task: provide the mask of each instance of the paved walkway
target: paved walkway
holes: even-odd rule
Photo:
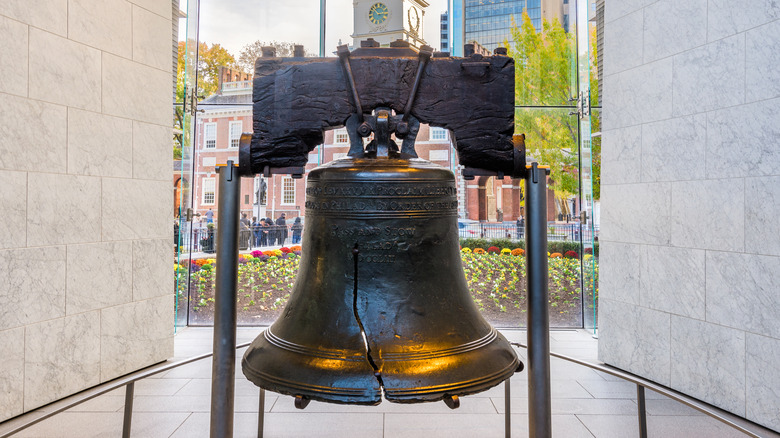
[[[500,385],[483,393],[461,398],[461,408],[452,411],[442,403],[402,405],[384,402],[374,408],[313,402],[303,411],[295,410],[293,398],[267,392],[265,408],[265,437],[447,437],[504,437],[504,386]],[[564,438],[621,438],[638,436],[636,388],[633,384],[553,357],[551,361],[553,408],[553,436]],[[136,383],[132,432],[135,437],[165,437],[188,438],[209,437],[211,358],[174,369]],[[117,390],[94,399],[42,422],[15,436],[22,437],[116,437],[121,435],[124,390]],[[648,390],[647,401],[649,437],[712,438],[745,436],[715,420],[677,402]],[[258,389],[242,377],[239,359],[236,376],[235,437],[256,437]],[[585,330],[551,331],[551,351],[596,362],[597,341]],[[185,328],[175,336],[175,360],[191,357],[212,350],[212,332],[211,328]],[[512,437],[528,437],[527,375],[525,371],[512,377]],[[261,328],[239,328],[238,343],[250,341],[260,332]],[[525,343],[525,331],[501,330],[510,341]],[[525,364],[525,349],[518,351]]]

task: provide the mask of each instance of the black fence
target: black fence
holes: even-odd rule
[[[239,231],[239,249],[244,250],[297,245],[301,244],[301,238],[303,230],[303,224],[293,224],[284,225],[248,226],[241,225]],[[204,224],[191,224],[186,222],[182,225],[174,228],[174,244],[180,246],[180,252],[207,253],[216,253],[215,245],[217,228],[214,223]]]
[[[514,222],[495,223],[481,222],[467,222],[459,221],[459,234],[460,238],[481,238],[488,239],[505,238],[513,240],[524,240],[524,226],[519,226]],[[596,234],[594,237],[589,225],[583,226],[578,222],[563,223],[549,222],[547,226],[547,235],[548,241],[580,241],[581,239],[588,240],[598,236],[598,227],[596,227]]]
[[[303,228],[303,224],[298,224],[241,227],[239,235],[239,245],[241,250],[300,245]],[[198,252],[211,253],[215,252],[216,228],[213,223],[209,224],[192,224],[184,222],[181,227],[175,228],[174,243],[181,246],[180,252]],[[459,238],[482,238],[486,239],[505,238],[513,240],[524,240],[524,227],[517,227],[515,222],[496,223],[480,222],[467,222],[459,221]],[[594,237],[589,226],[583,226],[578,222],[562,223],[550,222],[547,226],[547,235],[548,241],[573,241],[588,240],[598,236],[598,226]]]

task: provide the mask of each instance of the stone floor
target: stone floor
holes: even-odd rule
[[[265,437],[272,437],[492,437],[504,437],[504,389],[503,385],[482,393],[462,398],[460,408],[452,411],[442,403],[401,405],[385,402],[375,407],[347,406],[313,402],[303,411],[294,408],[293,398],[267,392],[265,408]],[[585,437],[618,438],[638,436],[636,386],[606,374],[556,358],[551,358],[553,428],[553,436],[569,438]],[[135,389],[132,435],[136,437],[169,437],[184,438],[209,437],[209,421],[211,358],[180,367],[138,382]],[[121,435],[124,390],[120,389],[98,397],[57,415],[19,433],[14,437],[116,437]],[[648,431],[650,437],[739,437],[746,436],[707,416],[652,391],[647,392]],[[259,390],[243,378],[239,365],[236,382],[235,417],[235,437],[256,437]],[[596,362],[597,341],[585,330],[551,331],[551,351]],[[527,372],[521,372],[511,379],[512,437],[528,437]],[[185,328],[175,336],[175,361],[211,351],[213,330],[207,328]],[[258,328],[238,329],[238,343],[250,341],[260,332]],[[525,331],[501,330],[510,341],[525,343]],[[525,349],[518,351],[525,363]],[[0,424],[0,436],[7,425]]]

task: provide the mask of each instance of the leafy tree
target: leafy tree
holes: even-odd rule
[[[216,43],[211,46],[204,42],[199,43],[198,54],[198,92],[199,96],[210,96],[218,92],[219,71],[219,67],[235,68],[237,65],[234,56],[218,43]]]
[[[591,32],[591,48],[590,53],[591,61],[590,84],[591,106],[601,106],[598,83],[598,59],[596,30],[594,27]],[[592,137],[592,166],[593,196],[594,200],[600,200],[601,168],[601,151],[602,137]],[[597,113],[591,112],[591,127],[592,132],[601,132],[601,112],[599,109]]]
[[[219,44],[214,44],[210,46],[206,43],[198,43],[198,61],[197,65],[198,83],[197,94],[199,98],[212,95],[218,91],[219,71],[219,66],[236,67],[235,57]],[[183,103],[185,95],[185,41],[178,42],[177,65],[176,103]],[[183,106],[176,106],[174,123],[177,130],[174,135],[174,159],[181,159],[182,149],[183,110]]]
[[[544,19],[541,33],[536,31],[527,13],[523,12],[521,26],[513,25],[511,33],[514,42],[512,46],[505,42],[510,56],[514,58],[516,66],[515,83],[516,104],[523,106],[565,106],[572,105],[571,99],[576,97],[576,54],[575,35],[565,32],[557,18],[552,23]],[[515,119],[516,132],[526,134],[527,154],[541,164],[551,165],[551,187],[560,201],[566,199],[579,192],[578,142],[578,121],[576,115],[571,115],[567,108],[517,109]],[[596,151],[594,146],[594,175],[597,171]],[[598,93],[597,88],[592,84],[591,93]],[[598,200],[598,191],[594,186],[594,195]]]
[[[289,42],[277,42],[279,41],[263,42],[259,40],[244,46],[239,54],[237,65],[243,72],[254,73],[254,66],[256,59],[262,56],[262,47],[267,46],[271,46],[275,48],[277,57],[292,57],[294,52],[294,47],[297,43]],[[306,50],[305,56],[310,57],[316,55]]]

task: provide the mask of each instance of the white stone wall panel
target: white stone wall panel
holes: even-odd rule
[[[25,329],[21,327],[11,330],[0,331],[0,351],[2,351],[2,355],[0,355],[0,418],[9,418],[22,414],[24,409],[23,405],[24,383],[24,335]]]
[[[3,0],[0,4],[0,14],[26,24],[63,36],[65,36],[67,31],[67,20],[68,0]]]
[[[671,343],[670,314],[607,299],[601,298],[599,304],[599,359],[614,366],[642,376],[664,385],[669,385],[671,369],[670,347]]]
[[[741,416],[745,416],[745,366],[746,348],[744,331],[683,317],[671,315],[671,355],[672,359],[671,374],[671,387],[699,399],[706,400],[710,403]]]
[[[96,49],[38,29],[30,28],[30,37],[29,70],[34,73],[35,80],[29,82],[29,98],[99,112],[101,104],[101,52]]]
[[[4,218],[0,222],[0,236],[4,236],[0,240],[0,248],[17,248],[26,246],[27,173],[0,170],[0,203],[4,208]]]
[[[132,253],[133,243],[129,241],[120,242],[104,242],[91,244],[69,245],[67,249],[67,314],[69,315],[126,303],[132,301],[133,275],[133,264],[129,262]]]
[[[686,181],[672,183],[671,218],[671,245],[679,247],[731,251],[744,251],[744,233],[745,225],[744,218],[745,204],[744,179],[721,179],[719,180]]]
[[[674,116],[681,116],[719,109],[741,104],[745,102],[745,34],[739,34],[682,53],[674,57],[673,87],[672,92],[674,104]]]
[[[780,97],[780,58],[780,19],[765,25],[751,29],[745,33],[746,43],[745,48],[746,102],[751,102]],[[780,8],[780,2],[777,7]]]
[[[780,339],[780,299],[780,257],[763,256],[748,254],[708,251],[707,256],[707,321],[718,324]]]
[[[105,381],[149,365],[166,360],[173,355],[173,339],[171,335],[171,324],[173,312],[173,300],[171,294],[153,299],[101,309],[100,334],[100,380]]]
[[[44,172],[65,172],[67,164],[67,111],[65,107],[5,94],[1,94],[2,104],[0,108],[0,120],[2,120],[2,135],[0,135],[0,168],[10,170],[26,170]]]
[[[109,116],[97,113],[75,109],[70,109],[68,113],[68,171],[72,174],[123,177],[132,177],[132,120]]]
[[[41,173],[28,178],[27,227],[27,246],[36,246],[94,242],[100,241],[101,178],[91,177]]]
[[[72,40],[80,42],[103,51],[127,58],[131,58],[132,48],[132,24],[131,4],[124,0],[69,0],[68,13],[68,37]]]
[[[24,400],[25,410],[45,404],[75,392],[100,383],[100,317],[99,310],[66,317],[27,326],[25,336],[25,385]]]
[[[641,166],[641,178],[643,182],[670,181],[681,181],[703,179],[706,171],[705,165],[706,149],[706,133],[707,122],[705,113],[697,115],[670,119],[658,122],[649,123],[642,125]]]
[[[31,324],[64,316],[66,293],[65,283],[66,271],[66,252],[64,246],[41,248],[28,248],[0,251],[0,303],[0,331]]]
[[[0,63],[0,92],[18,95],[19,96],[26,96],[28,91],[28,47],[29,43],[28,34],[28,26],[13,20],[0,16],[0,39],[3,43],[0,47],[0,59],[5,59],[14,60],[14,62]]]
[[[700,46],[706,42],[707,22],[707,14],[702,12],[707,10],[707,0],[689,0],[685,1],[671,0],[660,0],[644,8],[644,62],[648,63]]]

